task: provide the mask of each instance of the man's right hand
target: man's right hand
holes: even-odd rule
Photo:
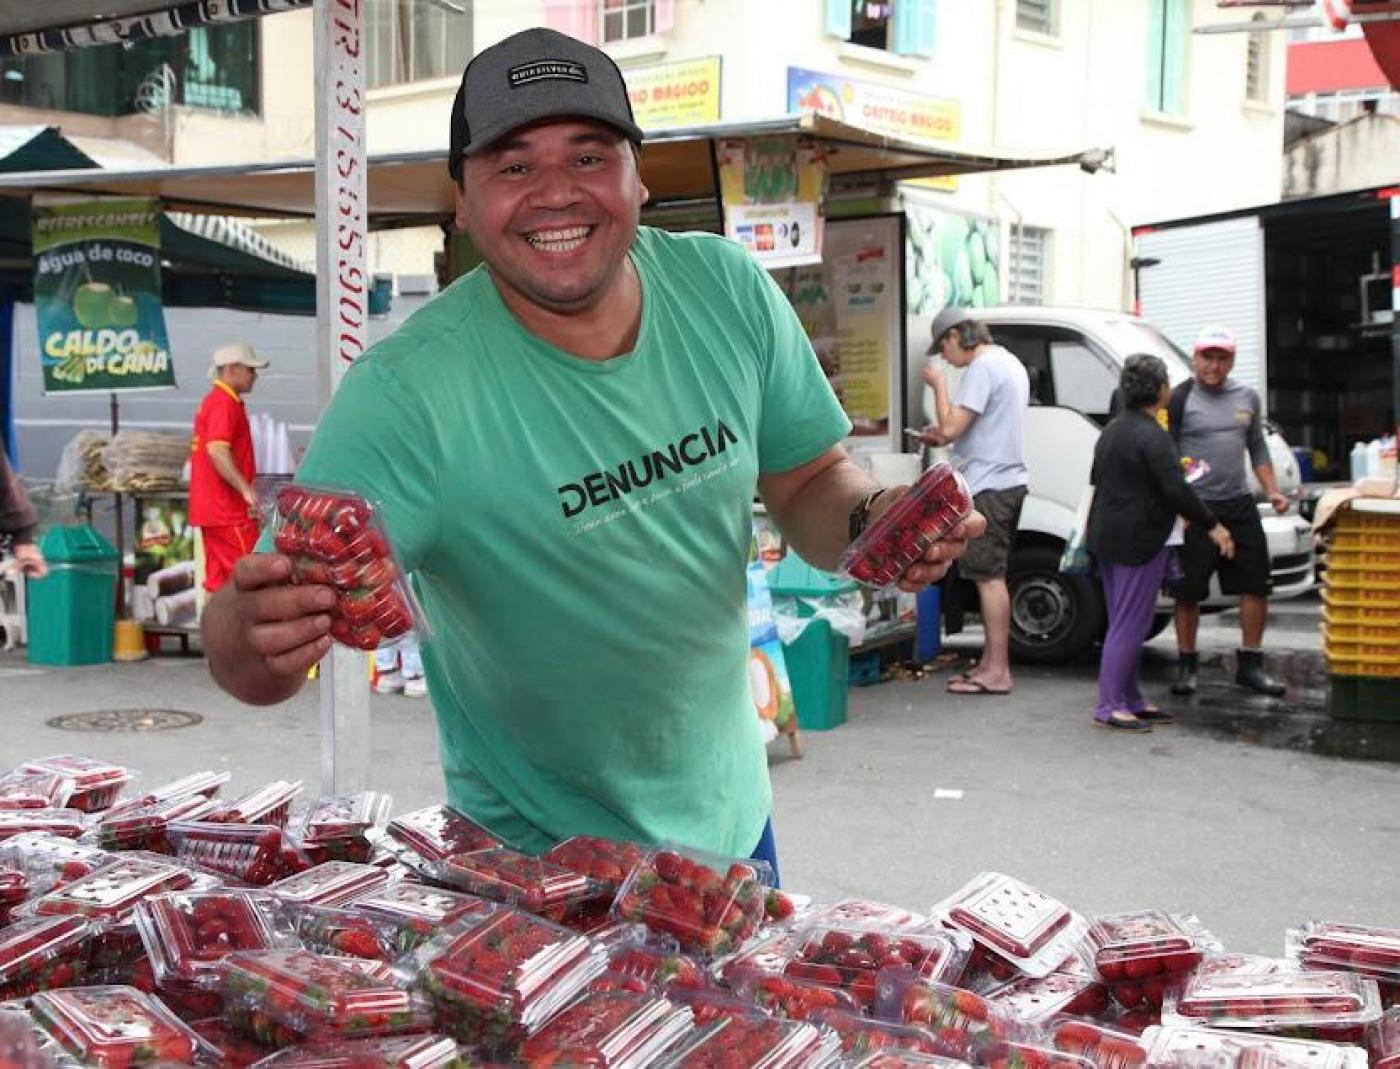
[[[211,672],[223,688],[242,700],[256,704],[272,704],[286,699],[299,690],[309,669],[323,658],[330,648],[331,611],[337,601],[334,589],[324,585],[293,585],[291,560],[281,554],[254,554],[238,560],[231,582],[209,600],[202,623]]]

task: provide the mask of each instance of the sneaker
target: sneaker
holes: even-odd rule
[[[374,684],[373,689],[375,693],[384,694],[402,693],[405,689],[406,681],[398,670],[380,673]]]
[[[421,676],[414,677],[405,677],[402,686],[403,693],[406,697],[417,698],[427,697],[428,689],[425,677]]]

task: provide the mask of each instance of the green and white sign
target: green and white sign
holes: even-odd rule
[[[161,303],[159,228],[160,208],[155,199],[136,198],[35,205],[32,225],[35,266],[35,301],[45,393],[91,392],[174,387],[175,381]]]

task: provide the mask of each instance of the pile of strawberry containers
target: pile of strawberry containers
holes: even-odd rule
[[[988,871],[914,909],[859,897],[824,903],[777,891],[765,864],[685,849],[577,836],[538,858],[516,852],[467,816],[441,804],[392,817],[390,799],[376,792],[298,801],[302,784],[280,780],[249,785],[229,802],[218,797],[229,777],[205,771],[141,791],[131,770],[83,756],[57,755],[0,775],[0,1069],[198,1065],[343,1069],[532,1066],[896,1069],[907,1066],[1001,1069],[1400,1069],[1400,928],[1306,920],[1285,932],[1278,958],[1229,953],[1195,916],[1150,907],[1086,917],[1046,890]]]

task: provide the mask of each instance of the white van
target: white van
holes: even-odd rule
[[[1087,486],[1097,437],[1109,418],[1110,403],[1125,359],[1139,352],[1161,356],[1174,386],[1191,374],[1189,359],[1149,322],[1123,313],[1067,308],[1012,306],[974,310],[973,317],[989,327],[996,342],[1019,356],[1031,375],[1031,403],[1025,428],[1030,484],[1013,547],[1008,576],[1012,606],[1011,651],[1020,662],[1064,663],[1089,651],[1104,633],[1105,617],[1101,591],[1095,579],[1061,574],[1058,565],[1083,490]],[[1294,511],[1280,516],[1265,502],[1259,506],[1270,552],[1274,599],[1292,598],[1313,588],[1314,577],[1311,526]],[[1294,498],[1300,486],[1299,470],[1290,449],[1272,426],[1267,437],[1281,491]],[[1213,580],[1211,597],[1201,607],[1212,612],[1229,607],[1237,600],[1223,595]],[[1163,598],[1153,634],[1168,624],[1172,602]],[[960,590],[968,604],[975,603],[975,592]],[[1255,495],[1263,502],[1262,490],[1254,484]]]

